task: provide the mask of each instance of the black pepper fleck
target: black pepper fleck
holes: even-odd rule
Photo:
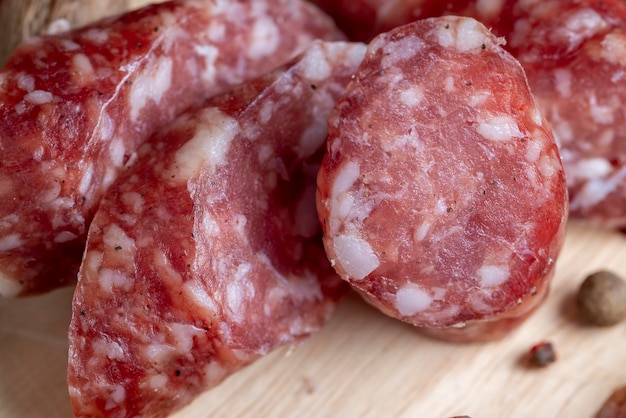
[[[484,49],[482,50],[486,49],[486,44],[483,43],[481,46],[481,49]]]
[[[118,251],[122,250],[122,246],[119,246],[119,245],[115,247],[115,250]]]

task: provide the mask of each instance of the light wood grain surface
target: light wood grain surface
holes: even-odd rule
[[[557,271],[549,298],[536,314],[510,337],[497,343],[466,345],[448,344],[423,337],[412,328],[382,315],[352,295],[342,303],[327,327],[300,346],[282,348],[234,375],[173,416],[179,418],[233,417],[448,417],[465,414],[474,418],[591,417],[616,386],[626,383],[626,323],[604,329],[579,324],[571,297],[586,274],[606,267],[626,277],[626,236],[597,230],[570,222],[565,246],[557,265]],[[71,289],[65,289],[33,300],[0,300],[0,417],[33,417],[66,418],[71,416],[65,380],[67,340],[66,330],[70,315]],[[551,340],[557,351],[558,361],[545,369],[528,369],[521,360],[531,345],[542,340]]]

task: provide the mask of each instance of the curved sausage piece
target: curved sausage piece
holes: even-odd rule
[[[342,37],[328,17],[309,4],[295,0],[249,1],[179,0],[154,5],[65,34],[31,39],[20,46],[0,73],[0,285],[0,296],[23,296],[44,292],[74,282],[84,247],[86,231],[102,195],[146,137],[184,110],[247,79],[256,77],[284,63],[316,38],[338,39]]]
[[[447,17],[422,20],[396,29],[373,39],[363,62],[329,119],[328,151],[318,178],[318,211],[324,226],[324,246],[337,272],[374,305],[387,314],[419,327],[446,328],[432,333],[458,341],[500,338],[543,300],[562,243],[567,215],[567,196],[564,174],[555,141],[533,98],[520,64],[500,47],[502,40],[493,36],[484,26],[471,18]]]
[[[328,115],[364,55],[365,45],[316,42],[301,58],[289,66],[209,102],[206,108],[180,117],[171,126],[139,148],[137,161],[123,173],[103,200],[91,226],[73,304],[68,379],[76,417],[162,417],[190,402],[198,393],[213,386],[233,372],[279,346],[297,343],[319,329],[332,313],[337,302],[349,288],[334,272],[325,254],[315,207],[315,180],[325,149]]]

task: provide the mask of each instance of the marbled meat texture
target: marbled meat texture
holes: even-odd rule
[[[110,189],[92,223],[75,295],[70,329],[69,384],[74,411],[77,417],[162,417],[184,405],[202,391],[217,384],[228,375],[279,346],[299,342],[323,325],[348,287],[335,273],[325,255],[315,205],[315,180],[325,149],[328,115],[366,51],[362,44],[316,42],[300,59],[287,68],[245,85],[231,94],[212,100],[207,107],[177,119],[168,129],[139,148],[137,160]]]
[[[377,34],[418,19],[453,14],[473,17],[481,21],[497,35],[505,37],[508,42],[504,47],[518,59],[525,70],[532,90],[546,118],[550,121],[562,156],[567,178],[573,216],[603,227],[626,230],[626,110],[626,3],[622,0],[394,0],[338,0],[333,2],[315,0],[331,14],[346,33],[361,40],[366,40]]]
[[[0,295],[8,296],[36,294],[74,282],[84,247],[86,231],[103,193],[146,137],[187,108],[199,104],[208,97],[228,91],[233,85],[258,76],[285,63],[316,38],[335,40],[343,38],[330,19],[311,5],[295,0],[257,0],[253,1],[191,0],[161,3],[66,34],[29,39],[18,48],[0,74],[0,269]]]
[[[471,18],[447,17],[424,20],[401,27],[374,39],[358,72],[330,117],[328,151],[318,178],[318,210],[324,226],[325,248],[336,270],[371,303],[389,315],[420,327],[451,328],[451,338],[472,340],[496,338],[505,333],[544,298],[563,239],[567,210],[567,196],[564,174],[555,141],[532,96],[520,64],[499,46],[504,41],[495,37],[482,25]],[[502,327],[499,320],[512,325]]]

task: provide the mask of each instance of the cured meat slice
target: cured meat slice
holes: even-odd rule
[[[321,327],[348,286],[335,274],[324,252],[315,205],[315,180],[325,149],[328,115],[366,51],[362,44],[316,42],[296,63],[208,103],[207,107],[179,118],[165,131],[139,147],[137,161],[117,180],[103,200],[92,224],[74,298],[71,327],[68,381],[75,414],[81,417],[161,417],[189,402],[196,394],[215,385],[231,373],[281,345],[296,343]]]
[[[567,196],[564,174],[555,141],[532,96],[520,64],[499,46],[502,42],[473,18],[443,17],[414,22],[373,39],[364,60],[329,119],[328,151],[318,178],[318,213],[323,224],[325,248],[337,272],[370,302],[385,313],[420,327],[440,328],[430,333],[457,341],[500,338],[543,300],[563,239],[567,213]]]
[[[522,1],[517,7],[515,30],[508,36],[510,48],[525,68],[532,89],[546,117],[550,121],[562,155],[570,196],[571,217],[582,218],[600,226],[626,230],[626,115],[624,108],[626,99],[626,1],[557,1],[551,0],[523,7]]]
[[[532,90],[546,118],[550,121],[561,152],[566,173],[571,203],[571,215],[604,227],[626,230],[626,113],[623,111],[626,95],[626,2],[619,0],[471,0],[448,1],[428,0],[363,0],[352,2],[338,0],[326,8],[348,34],[352,34],[351,28],[356,27],[366,38],[418,19],[450,14],[469,16],[480,20],[498,36],[504,36],[507,41],[505,48],[519,60],[525,70]],[[360,10],[368,9],[366,20]]]
[[[337,39],[342,37],[329,18],[313,6],[296,0],[238,1],[191,0],[162,3],[62,35],[34,38],[21,45],[0,73],[0,278],[0,294],[6,296],[35,294],[74,282],[84,244],[87,227],[104,192],[146,136],[188,107],[199,104],[209,96],[224,92],[246,79],[256,77],[284,63],[316,38]]]

